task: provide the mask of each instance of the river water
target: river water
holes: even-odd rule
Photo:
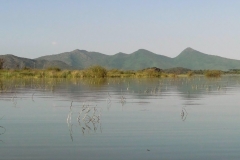
[[[36,160],[43,159],[51,160],[55,159],[112,160],[124,160],[128,159],[145,160],[173,159],[180,160],[204,159],[219,160],[240,159],[240,76],[226,76],[216,79],[208,79],[204,77],[197,76],[192,78],[136,79],[129,78],[121,79],[77,79],[73,80],[59,79],[1,79],[0,84],[1,91],[0,96],[0,159]]]

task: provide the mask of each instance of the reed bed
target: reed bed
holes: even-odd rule
[[[204,70],[188,71],[188,72],[184,74],[178,73],[172,72],[174,73],[169,73],[165,72],[162,70],[156,70],[156,68],[149,68],[141,70],[136,71],[132,70],[126,70],[112,69],[108,70],[103,67],[99,66],[91,66],[91,67],[81,70],[60,70],[62,69],[56,67],[52,67],[45,69],[31,69],[27,68],[21,69],[14,69],[10,70],[4,69],[0,69],[0,78],[70,78],[68,79],[75,78],[125,78],[129,77],[134,78],[169,78],[167,77],[174,78],[178,78],[179,76],[192,77],[196,75],[204,75],[207,77],[221,77],[222,74],[233,74],[233,73],[229,71],[230,72],[225,71],[225,72],[218,70]]]
[[[55,68],[39,69],[31,69],[11,70],[0,70],[0,77],[3,78],[103,78],[110,77],[114,78],[115,77],[119,78],[132,77],[161,77],[161,72],[153,71],[155,70],[139,71],[130,71],[132,70],[124,71],[115,69],[111,70],[107,70],[104,68],[100,66],[93,66],[83,70],[62,70],[58,68],[54,67]]]

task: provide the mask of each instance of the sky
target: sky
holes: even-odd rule
[[[46,55],[56,54],[71,51],[77,49],[100,52],[104,54],[111,55],[121,52],[129,54],[139,49],[145,49],[158,54],[170,57],[175,57],[185,48],[190,47],[203,53],[240,60],[240,0],[138,0],[54,0],[0,0],[0,55],[11,54],[21,57],[34,58]]]

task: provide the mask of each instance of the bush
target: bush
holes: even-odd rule
[[[84,75],[87,77],[96,78],[103,78],[107,76],[107,70],[104,68],[100,66],[93,66],[91,67],[90,67],[84,71]]]
[[[161,77],[161,72],[150,69],[146,70],[140,71],[137,71],[136,76],[139,77]]]
[[[71,71],[65,70],[61,72],[58,72],[57,77],[62,78],[67,78],[71,77]]]

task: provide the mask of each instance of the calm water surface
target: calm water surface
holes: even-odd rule
[[[0,80],[0,97],[0,159],[47,159],[51,160],[55,159],[112,160],[128,159],[145,160],[174,159],[179,160],[206,159],[219,160],[240,159],[240,77],[232,76],[228,76],[218,79],[207,79],[202,77],[167,79],[107,79],[75,80],[50,79]]]

